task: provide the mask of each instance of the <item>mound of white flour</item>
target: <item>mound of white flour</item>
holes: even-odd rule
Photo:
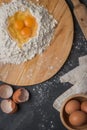
[[[21,63],[31,59],[37,54],[43,53],[41,52],[46,49],[47,46],[49,46],[51,39],[52,39],[56,24],[57,24],[57,22],[53,17],[53,16],[49,14],[47,10],[43,7],[39,5],[36,5],[31,2],[27,2],[26,0],[11,0],[13,1],[8,4],[3,4],[0,8],[0,62],[5,64],[6,63],[20,64]],[[11,38],[8,33],[7,28],[7,22],[8,16],[11,16],[15,14],[15,12],[20,11],[18,10],[25,11],[26,9],[30,9],[29,10],[34,17],[35,17],[37,21],[39,26],[38,25],[37,36],[33,37],[33,38],[23,45],[22,49],[20,49],[17,45],[16,41],[12,39]]]

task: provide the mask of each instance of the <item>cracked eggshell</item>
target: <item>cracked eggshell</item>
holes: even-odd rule
[[[0,85],[0,97],[6,99],[10,98],[12,96],[13,92],[13,90],[11,86],[5,84],[1,84],[3,85]]]
[[[17,90],[16,90],[13,95],[13,101],[16,103],[21,103],[25,102],[29,100],[29,94],[28,90],[25,89],[25,88],[21,88]]]
[[[10,99],[6,100],[2,100],[1,103],[1,109],[4,113],[11,114],[16,112],[17,110],[17,106],[15,102]]]

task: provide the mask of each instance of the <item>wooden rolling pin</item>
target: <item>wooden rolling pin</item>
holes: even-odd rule
[[[77,0],[71,0],[73,4],[74,8],[74,13],[77,20],[79,24],[84,35],[87,41],[87,10],[86,6],[79,2],[81,1]]]

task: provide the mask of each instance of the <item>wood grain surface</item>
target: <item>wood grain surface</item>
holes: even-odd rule
[[[72,16],[67,4],[66,4],[65,0],[40,0],[40,5],[44,5],[55,18],[59,23],[55,31],[54,38],[51,42],[51,45],[47,48],[48,49],[41,54],[42,55],[37,55],[36,57],[29,61],[19,65],[8,64],[2,65],[4,64],[0,64],[0,80],[10,84],[21,86],[25,86],[37,84],[47,80],[57,73],[63,65],[65,62],[70,52],[72,46],[73,38],[73,23]],[[31,0],[34,2],[36,2],[36,0]]]
[[[71,0],[74,6],[74,13],[77,20],[79,24],[84,35],[87,41],[87,7],[83,4],[79,2],[81,1],[77,0]]]

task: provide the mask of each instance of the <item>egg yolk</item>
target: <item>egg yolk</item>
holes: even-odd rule
[[[33,17],[29,17],[29,16],[25,18],[24,22],[25,26],[29,27],[33,27],[35,24],[35,19]]]
[[[35,36],[36,36],[37,32],[38,25],[35,17],[33,16],[32,15],[29,11],[30,10],[25,10],[27,11],[22,11],[24,12],[20,11],[16,12],[14,15],[8,18],[8,31],[12,39],[13,38],[15,40],[16,40],[18,47],[21,48],[23,44],[24,44],[31,38]]]
[[[27,27],[24,27],[21,31],[21,35],[25,37],[25,38],[30,37],[31,37],[32,33],[31,29]]]
[[[14,24],[15,29],[20,30],[24,27],[24,24],[22,20],[16,20]]]

